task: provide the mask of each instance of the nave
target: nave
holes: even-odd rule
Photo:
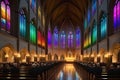
[[[1,65],[0,68],[0,80],[119,80],[120,78],[120,68],[119,64],[114,64],[109,67],[108,66],[107,64],[102,64],[104,63],[100,64],[91,63],[79,62],[73,62],[75,63],[71,62],[37,62],[33,63],[26,63],[22,64],[10,63],[0,64]]]
[[[0,0],[0,80],[5,80],[9,79],[10,80],[120,80],[120,0]]]

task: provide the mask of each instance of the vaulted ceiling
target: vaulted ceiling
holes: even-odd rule
[[[51,24],[55,26],[52,27],[57,26],[60,28],[63,23],[65,24],[66,23],[71,22],[71,25],[72,23],[75,27],[77,26],[81,26],[79,25],[83,24],[83,20],[84,20],[85,13],[88,7],[88,3],[89,4],[91,0],[41,0],[42,6],[44,10],[46,17],[47,20],[50,20]]]

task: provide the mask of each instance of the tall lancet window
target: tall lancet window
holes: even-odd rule
[[[36,12],[36,0],[30,0],[30,7],[34,10],[32,11]]]
[[[5,31],[10,32],[10,21],[11,19],[10,16],[11,18],[10,14],[10,10],[9,1],[7,0],[3,0],[1,3],[1,30]]]
[[[68,34],[68,48],[72,48],[73,46],[73,33],[70,31]]]
[[[51,48],[52,42],[52,36],[50,28],[48,30],[48,48]]]
[[[76,32],[76,48],[80,48],[80,40],[81,42],[80,37],[80,29],[77,29]]]
[[[105,14],[103,14],[100,20],[100,29],[101,39],[105,38],[107,34],[107,18]]]
[[[113,11],[113,18],[114,20],[113,19],[114,26],[114,30],[115,32],[120,31],[120,0],[116,0],[116,1]]]
[[[66,39],[65,38],[66,36],[64,31],[63,30],[60,36],[60,42],[61,48],[65,48],[65,43]]]
[[[92,16],[94,16],[96,12],[97,6],[97,0],[92,0]]]
[[[54,30],[53,38],[53,42],[54,48],[58,48],[58,29],[56,27]]]
[[[26,16],[23,10],[21,10],[19,16],[19,24],[20,36],[26,38]]]
[[[34,24],[32,23],[30,23],[30,42],[34,44],[36,44],[36,28]]]
[[[92,44],[96,43],[97,39],[97,26],[96,22],[94,22],[92,30],[92,37],[91,35],[92,40]]]

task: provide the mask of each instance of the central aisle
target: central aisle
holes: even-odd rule
[[[78,74],[73,64],[71,63],[67,63],[65,64],[64,65],[62,69],[61,69],[57,76],[56,80],[83,80],[81,78]]]

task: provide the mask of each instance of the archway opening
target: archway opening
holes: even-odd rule
[[[57,61],[58,59],[58,57],[55,53],[54,58],[54,60]]]
[[[20,60],[22,63],[26,62],[30,62],[30,56],[27,49],[24,49],[20,50],[20,56],[21,54]]]
[[[64,61],[65,58],[64,55],[61,55],[60,60],[63,61]]]
[[[52,56],[49,52],[48,57],[48,61],[51,61],[52,60]]]
[[[15,62],[14,57],[14,52],[15,54],[14,48],[8,45],[8,46],[3,47],[0,51],[0,62],[5,63],[11,62]]]

